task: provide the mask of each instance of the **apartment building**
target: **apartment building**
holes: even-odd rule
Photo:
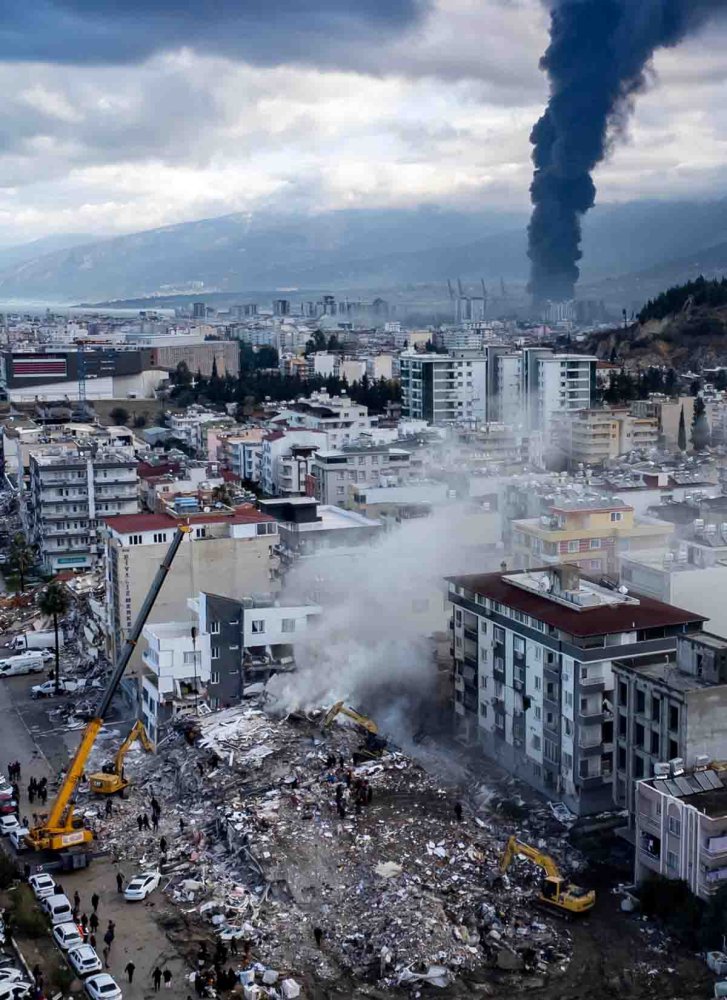
[[[152,740],[161,738],[166,723],[182,715],[223,708],[240,701],[247,685],[266,680],[275,672],[294,670],[294,646],[305,635],[309,625],[322,611],[317,605],[282,606],[270,599],[254,598],[240,599],[202,592],[188,601],[189,613],[185,621],[147,624],[143,631],[144,647],[140,677],[141,695],[139,713]]]
[[[105,519],[106,604],[108,613],[109,656],[114,659],[126,638],[180,521],[190,522],[192,532],[184,539],[150,614],[150,623],[181,621],[187,616],[187,599],[201,589],[237,597],[255,594],[265,594],[278,590],[277,573],[279,561],[273,550],[278,541],[277,525],[273,519],[250,505],[191,514],[183,517],[165,513],[139,513]],[[139,658],[136,652],[130,664],[131,673],[138,666]]]
[[[724,759],[727,754],[727,733],[723,724],[727,707],[727,639],[705,632],[678,638],[676,650],[657,656],[613,661],[614,683],[615,741],[613,798],[617,808],[627,808],[633,820],[635,783],[656,773],[655,766],[678,758],[692,765],[700,756],[706,755],[711,759]]]
[[[487,357],[479,351],[457,351],[447,355],[409,351],[400,355],[400,376],[402,392],[402,415],[409,418],[425,420],[435,425],[469,422],[485,422],[487,415]]]
[[[313,458],[310,471],[312,479],[313,494],[320,503],[347,506],[356,487],[367,485],[386,485],[408,480],[412,474],[411,452],[401,448],[386,446],[349,445],[340,450],[320,450]]]
[[[109,515],[134,516],[139,509],[139,499],[135,457],[133,450],[68,444],[63,446],[41,446],[29,454],[29,485],[22,495],[22,517],[29,541],[37,547],[42,567],[47,573],[56,573],[62,570],[90,568],[96,564],[103,549],[97,530]]]
[[[326,433],[328,448],[340,448],[347,444],[355,441],[364,433],[376,425],[376,418],[370,417],[366,406],[356,403],[348,395],[330,396],[326,391],[313,392],[309,397],[301,397],[286,406],[272,421],[273,424],[284,424],[291,428],[301,428]]]
[[[259,482],[261,473],[262,445],[263,440],[268,432],[263,428],[256,427],[241,431],[235,431],[220,435],[220,446],[217,457],[223,467],[233,473],[235,477],[241,481],[252,482]]]
[[[636,788],[634,813],[635,825],[635,881],[638,885],[655,876],[684,881],[695,895],[706,901],[724,886],[727,876],[727,777],[723,764],[711,763],[707,758],[686,770],[678,761],[663,768],[661,774],[638,782]]]
[[[700,630],[702,617],[646,598],[621,594],[584,579],[574,565],[542,569],[449,578],[454,679],[454,711],[457,736],[468,744],[481,746],[485,753],[547,796],[563,800],[575,812],[585,815],[612,807],[614,660],[673,652],[678,636]]]
[[[570,466],[575,467],[581,465],[602,466],[635,449],[657,448],[659,441],[658,420],[654,417],[632,415],[627,408],[617,409],[598,409],[578,410],[560,421],[557,435],[559,444]]]
[[[633,507],[619,498],[595,494],[575,493],[555,499],[549,506],[548,513],[536,518],[517,520],[512,523],[512,552],[516,566],[523,568],[572,563],[592,574],[617,574],[619,570],[619,556],[630,549],[665,551],[673,532],[673,525],[653,518],[636,518]]]
[[[283,566],[289,566],[302,557],[309,559],[334,548],[343,555],[357,546],[374,540],[383,528],[382,523],[354,511],[330,505],[321,505],[314,497],[294,497],[285,499],[260,500],[258,504],[261,510],[275,518],[278,523],[279,541],[279,550]]]
[[[276,430],[265,435],[261,445],[259,482],[264,493],[268,496],[302,496],[308,492],[309,478],[312,474],[313,460],[318,450],[326,446],[327,437],[324,431],[297,428],[293,429]]]
[[[215,411],[209,411],[200,406],[193,405],[178,413],[169,413],[167,418],[168,422],[168,427],[173,437],[179,438],[197,453],[207,459],[207,438],[208,430],[214,428],[221,432],[235,427],[235,420],[231,417],[222,415]]]

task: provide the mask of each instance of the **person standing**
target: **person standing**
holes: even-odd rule
[[[129,984],[133,983],[133,979],[135,968],[135,964],[130,960],[125,967],[125,971],[127,975]]]
[[[166,839],[163,835],[160,840],[160,850],[162,855],[165,855],[167,852],[167,843]]]
[[[118,893],[122,893],[124,880],[123,876],[121,872],[117,872],[116,876],[117,890]]]
[[[80,905],[81,899],[78,890],[74,892],[73,902],[74,900],[74,907],[76,910],[80,910]]]
[[[162,979],[162,971],[158,966],[153,970],[152,977],[154,989],[154,992],[159,992]]]
[[[89,925],[91,932],[95,933],[98,929],[99,923],[99,919],[97,914],[95,910],[91,914],[89,920]]]
[[[95,913],[97,912],[100,901],[100,898],[95,891],[92,895],[91,899],[93,911]]]
[[[163,974],[164,985],[166,989],[171,989],[172,975],[172,971],[165,967]]]
[[[139,831],[141,833],[144,825],[144,818],[142,814],[137,815],[137,823]]]

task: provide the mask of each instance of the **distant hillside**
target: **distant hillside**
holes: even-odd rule
[[[641,311],[639,322],[625,329],[621,328],[593,335],[588,347],[603,359],[616,358],[643,365],[666,365],[683,370],[727,364],[727,279],[707,280],[701,276],[695,280],[669,289],[648,302]]]

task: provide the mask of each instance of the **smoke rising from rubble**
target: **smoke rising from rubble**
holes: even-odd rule
[[[648,83],[650,61],[657,49],[676,45],[703,24],[713,13],[726,10],[725,0],[546,0],[551,12],[550,43],[540,63],[550,80],[550,97],[547,109],[532,130],[534,173],[530,196],[534,207],[528,231],[531,268],[530,291],[536,301],[571,299],[580,273],[578,263],[581,258],[581,217],[595,204],[596,190],[591,174],[623,132],[635,99]]]
[[[450,646],[445,575],[484,571],[499,564],[500,557],[477,545],[477,519],[486,517],[482,509],[454,504],[425,518],[408,521],[370,545],[339,555],[335,550],[299,564],[289,578],[283,597],[318,601],[324,609],[320,620],[295,649],[296,673],[275,675],[267,685],[274,711],[314,710],[341,700],[375,719],[383,733],[396,741],[415,735],[428,714],[436,710],[437,675],[432,632],[446,632],[446,650]]]

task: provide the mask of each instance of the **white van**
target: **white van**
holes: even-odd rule
[[[45,667],[45,658],[42,652],[37,650],[32,650],[6,658],[0,659],[0,678],[25,674],[42,672]]]
[[[58,924],[66,922],[71,922],[73,919],[71,903],[65,894],[55,894],[45,897],[40,901],[43,908],[49,916],[53,924]]]

